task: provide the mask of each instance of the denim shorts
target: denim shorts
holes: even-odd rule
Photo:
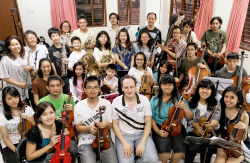
[[[157,151],[158,154],[165,153],[171,153],[171,150],[173,150],[173,153],[185,153],[186,151],[184,140],[186,135],[186,131],[184,126],[182,125],[181,133],[180,134],[175,136],[171,136],[170,134],[166,137],[162,137],[155,132],[154,133],[154,129],[152,132],[153,134],[153,138]],[[158,128],[160,129],[161,126],[157,124]]]

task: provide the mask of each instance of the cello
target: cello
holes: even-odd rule
[[[246,83],[247,77],[243,76],[243,64],[245,52],[243,49],[241,52],[241,61],[240,72],[240,76],[234,76],[231,78],[234,82],[233,81],[233,86],[238,86],[242,91],[242,93],[244,97],[244,106],[246,111],[249,112],[250,110],[250,105],[248,102],[247,104],[246,98],[246,94],[249,93],[250,87],[250,85]]]
[[[65,121],[67,129],[68,129],[70,138],[71,138],[75,135],[75,131],[73,125],[72,126],[72,122],[74,119],[74,115],[73,111],[66,111],[66,109],[62,112],[61,116],[62,114],[62,118],[65,114],[65,119],[66,117]],[[67,104],[69,104],[72,97],[72,93],[70,92],[69,91],[69,96],[68,96],[66,104],[64,101],[64,105]]]
[[[25,134],[28,132],[31,127],[33,127],[33,124],[27,120],[26,120],[22,118],[20,118],[21,120],[20,124],[18,126],[19,133],[21,133],[21,140],[25,138]],[[25,113],[25,109],[26,105],[24,101],[22,101],[22,104],[21,113]]]
[[[106,150],[110,148],[110,141],[108,137],[109,130],[108,125],[106,128],[102,128],[102,129],[98,127],[97,129],[97,133],[95,135],[96,137],[94,141],[93,139],[93,143],[92,146],[94,150],[98,152],[98,157],[100,160],[101,163],[101,151]],[[100,121],[98,122],[102,122],[102,113],[103,107],[101,106],[99,106],[99,111]]]
[[[103,95],[110,94],[111,93],[111,89],[109,85],[103,84],[105,76],[104,74],[102,78],[102,83],[101,90],[103,93]]]
[[[170,136],[175,136],[180,134],[181,130],[181,125],[180,121],[185,115],[185,111],[182,109],[175,107],[177,106],[173,106],[169,108],[168,117],[168,119],[164,121],[162,125],[161,124],[161,129],[168,132],[168,133],[172,135]],[[184,92],[181,97],[180,97],[178,101],[182,101]]]
[[[197,66],[194,66],[190,68],[188,72],[188,80],[189,82],[187,88],[188,89],[187,93],[183,95],[183,96],[186,101],[190,101],[189,100],[192,95],[194,95],[196,89],[198,84],[202,79],[203,81],[204,76],[208,76],[208,73],[206,69],[203,69]],[[203,48],[202,50],[202,55],[200,59],[199,63],[202,63],[205,53]]]
[[[51,163],[71,163],[71,155],[68,150],[70,146],[71,140],[70,136],[68,135],[64,135],[63,133],[66,127],[66,112],[63,112],[62,115],[62,121],[63,125],[62,130],[62,134],[60,134],[60,139],[59,141],[54,147],[56,150],[54,154],[52,155],[51,159]]]

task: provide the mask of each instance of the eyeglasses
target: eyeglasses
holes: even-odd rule
[[[99,86],[95,86],[97,87],[86,87],[86,89],[91,90],[95,90],[99,89]]]

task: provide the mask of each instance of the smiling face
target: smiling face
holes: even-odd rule
[[[40,122],[46,125],[49,125],[50,126],[54,124],[56,116],[56,114],[52,107],[50,106],[48,106],[44,112],[43,112],[39,118],[39,121],[42,121]]]
[[[79,19],[78,21],[78,25],[81,30],[85,30],[87,27],[87,20],[85,19]]]
[[[230,91],[229,91],[225,93],[224,100],[225,104],[227,108],[232,108],[236,107],[238,102],[238,98],[236,94],[234,92]]]
[[[52,33],[51,36],[51,40],[55,43],[60,43],[60,35],[57,33]]]
[[[149,37],[148,33],[142,33],[141,36],[141,40],[143,44],[147,44],[150,39],[150,35]]]
[[[75,40],[72,42],[72,46],[74,50],[81,50],[81,44],[79,40]]]
[[[83,67],[80,65],[78,66],[76,66],[75,70],[75,74],[80,77],[80,75],[81,77],[84,71]]]
[[[110,19],[111,25],[114,25],[118,24],[117,16],[113,14],[113,15],[110,16]]]
[[[70,27],[69,23],[65,22],[62,24],[62,31],[65,33],[70,33],[70,32],[69,29],[70,31]]]
[[[107,43],[107,39],[108,39],[106,35],[104,34],[102,34],[98,39],[102,46],[103,46]]]
[[[147,20],[149,26],[154,26],[154,22],[155,23],[157,19],[156,20],[155,14],[152,14],[152,13],[148,15]]]
[[[140,55],[137,55],[135,59],[137,67],[143,67],[144,61],[144,56],[139,54]]]
[[[121,43],[126,43],[127,39],[127,35],[126,32],[120,32],[120,36],[119,36]]]
[[[204,99],[205,100],[209,98],[212,92],[213,91],[209,88],[200,87],[199,90],[200,99]]]
[[[10,108],[16,108],[18,105],[19,101],[19,97],[17,96],[18,97],[14,97],[8,94],[6,94],[5,100],[7,104]]]
[[[36,36],[32,34],[28,34],[26,37],[26,41],[29,47],[35,47],[37,44],[37,37]]]
[[[41,68],[40,68],[43,74],[44,75],[49,76],[51,71],[51,66],[50,62],[45,60],[45,62],[44,60],[41,64]]]
[[[167,71],[167,67],[165,63],[161,68],[160,66],[160,70],[161,74],[165,74]]]
[[[10,41],[10,45],[7,47],[10,49],[11,53],[16,54],[21,52],[21,45],[17,39],[13,39]]]
[[[160,85],[163,92],[163,94],[167,95],[171,95],[173,90],[174,90],[174,85],[170,83],[165,83],[167,84],[162,84]]]

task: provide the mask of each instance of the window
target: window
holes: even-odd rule
[[[192,20],[196,13],[197,12],[198,12],[200,5],[201,0],[171,0],[170,13],[170,17],[172,14],[179,15],[177,16],[185,15],[184,21],[188,20]]]
[[[87,17],[88,25],[89,26],[93,26],[91,27],[98,26],[106,26],[106,0],[75,0],[76,6],[76,8],[77,16],[81,14],[83,14]]]
[[[247,14],[244,27],[241,40],[240,48],[248,50],[250,50],[250,29],[249,31],[250,27],[250,2],[249,4]]]
[[[140,10],[140,0],[118,0],[118,14],[120,19],[119,22],[120,25],[129,25],[127,24],[135,25],[139,24],[139,20],[140,14],[139,16]]]

